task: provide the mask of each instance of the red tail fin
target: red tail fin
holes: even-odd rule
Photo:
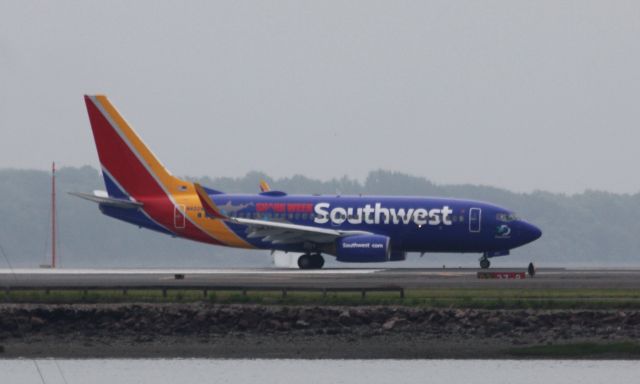
[[[110,195],[124,194],[139,199],[154,196],[168,196],[172,193],[183,190],[187,183],[171,175],[158,160],[104,95],[85,96],[85,100],[99,157],[107,186]]]

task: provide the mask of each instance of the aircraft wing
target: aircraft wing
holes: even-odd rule
[[[291,244],[308,242],[315,243],[330,243],[341,237],[365,234],[370,234],[370,232],[360,231],[345,231],[294,224],[283,222],[238,218],[228,218],[227,221],[248,226],[247,229],[248,238],[262,238],[262,241],[268,241],[274,244]]]
[[[315,243],[330,243],[341,237],[366,234],[371,234],[370,232],[360,231],[344,231],[335,229],[323,228],[309,226],[276,221],[239,218],[228,216],[221,212],[202,187],[196,183],[195,188],[197,193],[206,213],[215,218],[246,226],[248,238],[260,238],[273,244],[292,244],[308,242]]]

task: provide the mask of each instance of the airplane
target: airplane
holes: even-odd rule
[[[103,214],[138,226],[173,236],[221,246],[278,251],[299,254],[297,264],[300,269],[321,269],[327,257],[334,257],[338,262],[357,263],[404,261],[408,252],[427,253],[431,252],[476,253],[481,255],[479,262],[481,268],[490,268],[490,258],[508,255],[511,249],[533,242],[541,236],[541,230],[516,216],[511,210],[480,201],[430,197],[391,196],[292,195],[273,189],[264,181],[260,184],[261,192],[256,194],[230,194],[173,176],[161,163],[104,95],[85,95],[85,101],[107,191],[72,194],[97,203]]]

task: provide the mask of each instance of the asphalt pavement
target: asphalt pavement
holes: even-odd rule
[[[640,289],[640,269],[540,269],[533,278],[527,277],[523,279],[479,279],[477,275],[478,271],[507,272],[515,271],[523,273],[524,269],[370,269],[361,268],[357,269],[328,269],[308,271],[289,269],[113,269],[106,270],[92,269],[0,269],[0,288],[32,288],[81,287],[98,288],[144,287],[245,287],[249,288],[262,287],[272,288],[285,287],[316,288],[355,288],[394,287],[412,289],[447,288],[506,288],[557,289]]]

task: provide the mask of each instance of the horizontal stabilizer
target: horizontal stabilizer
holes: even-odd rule
[[[132,209],[136,209],[142,207],[143,205],[142,203],[133,201],[109,197],[105,194],[99,193],[101,191],[97,191],[92,194],[76,192],[69,192],[69,194],[80,198],[104,205],[111,206],[119,208]]]

